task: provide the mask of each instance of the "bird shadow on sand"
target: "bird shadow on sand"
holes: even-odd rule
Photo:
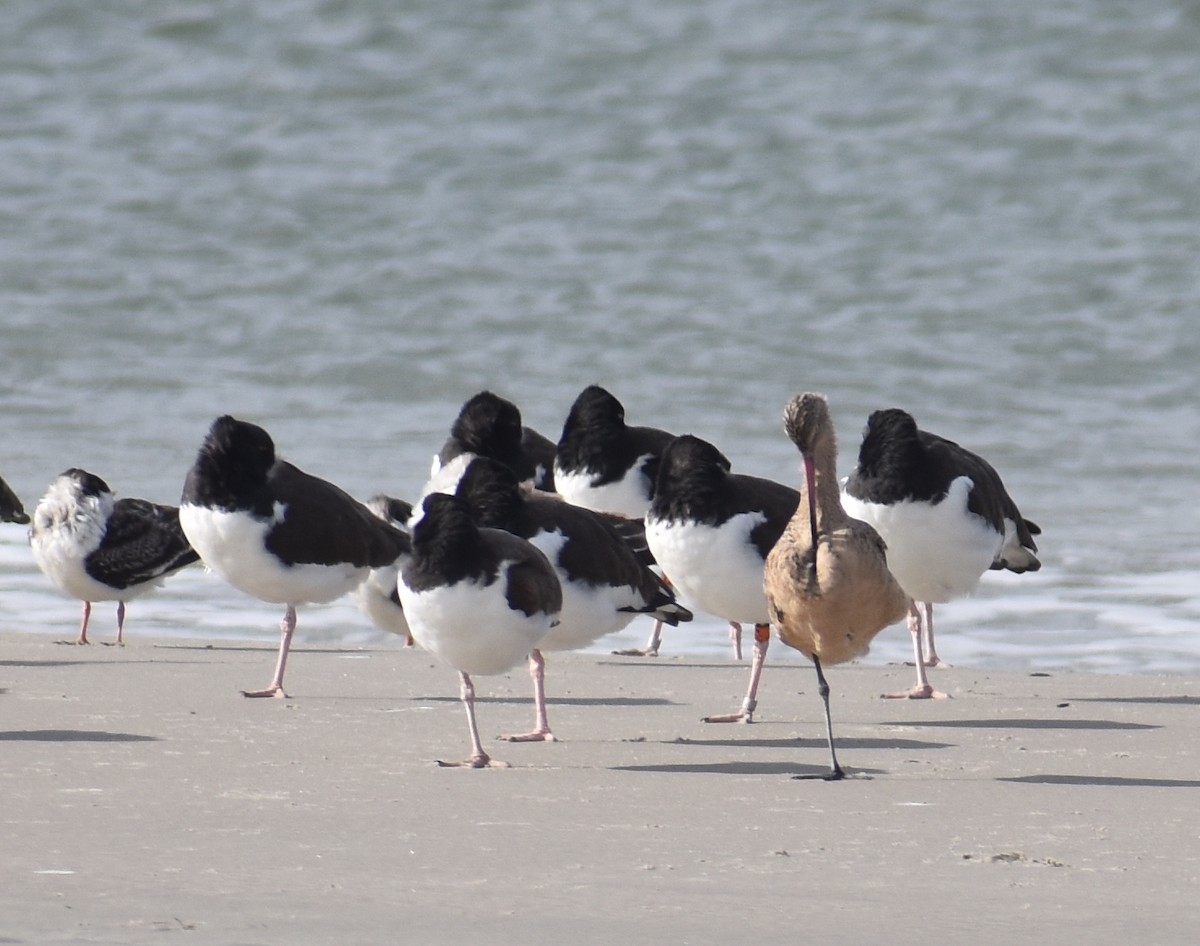
[[[793,762],[761,762],[725,761],[727,762],[658,764],[611,766],[611,770],[616,771],[676,774],[718,774],[744,776],[769,775],[788,776],[819,779],[830,770],[827,764],[813,765],[798,764]],[[885,774],[885,770],[852,768],[846,767],[847,779],[864,778]]]
[[[590,698],[582,697],[547,698],[547,706],[597,706],[620,707],[671,706],[678,705],[672,701],[661,698],[615,697]],[[498,697],[494,696],[477,696],[474,701],[478,704],[516,704],[525,705],[531,703],[531,696]],[[457,703],[462,702],[458,696],[441,695],[437,696],[413,697],[414,702]]]
[[[727,661],[705,662],[696,662],[688,660],[674,660],[667,658],[644,658],[631,657],[621,660],[597,660],[596,665],[601,666],[628,668],[644,667],[663,668],[676,668],[688,670],[729,670],[746,669],[749,663],[745,661],[741,662],[731,659]]]
[[[278,642],[253,643],[249,642],[242,644],[174,644],[154,643],[153,649],[204,652],[228,652],[277,653],[279,649]],[[401,648],[392,649],[343,648],[316,646],[298,646],[294,645],[289,648],[289,654],[311,654],[335,656],[358,656],[387,655],[393,653],[404,653]]]
[[[904,725],[925,728],[1047,730],[1141,731],[1159,729],[1159,725],[1094,719],[1056,719],[1034,718],[1002,719],[926,720],[909,723]],[[893,720],[880,725],[897,725]]]
[[[1113,787],[1149,787],[1194,788],[1200,787],[1200,779],[1171,779],[1104,776],[1087,776],[1043,774],[1014,777],[998,777],[997,781],[1013,783],[1049,785]]]
[[[159,737],[117,732],[69,730],[24,730],[22,731],[0,731],[0,742],[6,741],[76,743],[91,742],[148,742],[159,741]]]
[[[827,746],[824,739],[783,738],[709,739],[682,738],[669,740],[663,744],[674,744],[723,748],[805,749],[814,749]],[[914,750],[955,748],[955,744],[908,739],[869,738],[837,737],[837,748]]]
[[[1100,697],[1068,699],[1068,702],[1091,703],[1134,704],[1161,705],[1180,705],[1193,706],[1200,705],[1200,697],[1184,695],[1170,696],[1120,697]]]

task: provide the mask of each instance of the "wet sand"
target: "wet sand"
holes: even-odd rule
[[[495,943],[739,943],[1193,942],[1200,889],[1198,680],[1183,677],[1002,673],[961,667],[932,673],[948,701],[884,701],[878,694],[910,685],[911,667],[831,667],[835,732],[848,779],[838,783],[790,778],[824,771],[828,759],[813,672],[802,664],[767,666],[754,725],[704,725],[701,715],[737,708],[747,668],[732,661],[549,655],[547,686],[557,744],[489,744],[510,769],[446,769],[434,761],[465,756],[468,737],[455,674],[419,651],[297,648],[288,668],[288,699],[248,701],[237,690],[266,683],[274,664],[273,647],[145,640],[133,630],[126,648],[60,646],[41,634],[0,633],[0,774],[3,803],[0,943]],[[530,727],[529,677],[520,671],[476,681],[484,739]]]

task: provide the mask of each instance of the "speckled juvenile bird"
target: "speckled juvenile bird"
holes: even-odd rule
[[[122,645],[126,602],[159,587],[167,577],[199,559],[180,527],[178,508],[135,498],[116,498],[107,483],[97,475],[74,467],[56,477],[34,510],[29,540],[37,566],[62,592],[84,602],[77,644],[86,645],[92,601],[118,601],[116,645]]]

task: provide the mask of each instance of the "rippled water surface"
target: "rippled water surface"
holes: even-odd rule
[[[18,0],[5,8],[10,41],[0,46],[0,472],[31,506],[59,470],[77,465],[102,475],[122,494],[175,502],[199,440],[215,415],[230,411],[265,425],[286,457],[358,494],[415,494],[462,400],[486,386],[518,402],[528,422],[556,438],[570,401],[587,382],[601,382],[624,401],[630,421],[711,438],[742,471],[796,483],[799,459],[780,428],[781,407],[795,390],[820,389],[831,398],[847,473],[869,411],[903,405],[924,426],[982,452],[999,468],[1026,515],[1042,525],[1043,571],[1033,576],[986,575],[977,596],[940,607],[943,657],[963,665],[1200,672],[1200,565],[1197,481],[1200,252],[1200,7],[1186,2],[812,2],[668,0],[652,4],[564,0],[473,4],[334,2],[79,4]],[[129,635],[274,639],[278,614],[195,569],[130,608]],[[78,605],[56,595],[32,564],[21,527],[0,526],[0,622],[39,633],[73,635]],[[347,601],[302,611],[300,632],[309,642],[384,642]],[[707,619],[668,637],[668,652],[724,653],[722,626]],[[900,626],[881,635],[870,660],[905,657],[908,638]],[[108,634],[111,607],[96,608],[96,631]],[[645,625],[603,645],[641,641]]]

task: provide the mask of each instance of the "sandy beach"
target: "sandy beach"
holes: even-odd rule
[[[63,647],[43,635],[0,633],[0,743],[3,808],[0,943],[573,943],[997,942],[1188,943],[1194,941],[1199,881],[1197,680],[1179,677],[1001,673],[961,667],[933,674],[948,701],[885,701],[878,694],[910,685],[910,667],[832,667],[833,713],[846,782],[791,779],[823,770],[827,758],[813,673],[803,665],[767,666],[754,725],[704,725],[699,717],[738,705],[746,668],[731,661],[551,655],[547,688],[557,744],[493,744],[508,770],[445,769],[434,760],[463,758],[468,740],[454,673],[415,649],[297,649],[289,668],[288,699],[246,701],[237,689],[264,682],[273,666],[273,647],[149,640],[135,633],[124,649]],[[486,737],[527,728],[532,716],[527,675],[478,679],[480,724]]]

